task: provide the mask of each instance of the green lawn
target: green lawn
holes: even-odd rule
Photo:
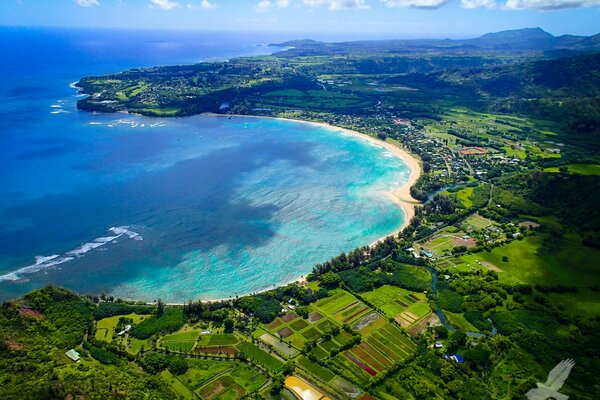
[[[591,175],[600,175],[600,165],[596,164],[569,164],[566,165],[568,172],[572,174]],[[551,167],[543,170],[546,172],[559,173],[559,167]]]
[[[140,352],[142,347],[146,350],[150,349],[151,348],[150,341],[148,340],[143,340],[132,337],[129,337],[130,345],[130,347],[126,349],[127,352],[136,355]]]
[[[134,324],[138,323],[143,320],[147,316],[135,314],[129,314],[127,315],[121,315],[105,318],[97,321],[96,328],[96,333],[95,338],[102,341],[111,342],[116,327],[120,318],[122,317],[132,319]]]
[[[198,331],[194,330],[190,330],[190,331],[181,332],[177,332],[172,334],[167,335],[161,338],[162,341],[194,341],[198,338],[200,333]]]
[[[533,284],[537,283],[549,285],[561,284],[582,287],[587,287],[600,282],[600,277],[597,273],[597,262],[600,258],[600,251],[582,245],[579,238],[574,236],[567,236],[562,239],[561,245],[545,251],[542,248],[542,236],[532,236],[520,240],[516,240],[506,245],[494,248],[490,253],[484,252],[462,256],[461,259],[472,266],[476,266],[476,260],[490,263],[499,268],[507,274],[500,274],[501,279]],[[508,262],[503,261],[503,256],[508,257]]]
[[[466,225],[466,227],[470,228],[474,230],[479,230],[491,225],[492,225],[492,221],[478,214],[474,214],[470,216],[462,223]]]
[[[238,343],[238,341],[237,337],[233,334],[214,334],[212,335],[211,335],[208,341],[208,346],[234,345]],[[203,335],[202,340],[205,344],[204,337]]]
[[[466,209],[470,209],[473,205],[471,198],[474,188],[472,187],[466,187],[456,192],[456,196],[457,198]]]

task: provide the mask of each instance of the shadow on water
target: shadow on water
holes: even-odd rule
[[[101,185],[69,193],[50,195],[6,210],[0,217],[4,223],[0,227],[0,257],[29,257],[33,254],[46,255],[68,251],[93,238],[105,235],[110,226],[128,225],[139,226],[150,233],[151,238],[134,246],[151,246],[165,252],[167,257],[156,256],[153,261],[165,268],[177,264],[182,255],[195,250],[206,251],[222,246],[234,251],[242,247],[258,248],[274,236],[276,229],[272,220],[278,208],[272,204],[254,205],[239,198],[238,191],[243,184],[245,176],[274,162],[284,161],[301,166],[312,166],[316,161],[311,155],[313,144],[302,142],[264,142],[246,143],[215,151],[201,158],[183,161],[165,170],[146,173],[128,181]],[[54,274],[70,282],[85,271],[77,271],[79,262],[75,260],[72,265],[64,264],[61,272]],[[124,282],[145,272],[132,268],[120,268],[121,272],[113,277],[113,286]],[[32,281],[45,280],[38,274],[31,275]],[[96,258],[102,253],[93,251],[88,256]],[[128,254],[129,262],[135,258],[132,254]],[[116,267],[106,265],[107,271]]]

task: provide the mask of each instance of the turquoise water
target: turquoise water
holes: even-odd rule
[[[122,114],[93,114],[76,111],[76,92],[68,86],[75,74],[71,71],[63,76],[49,67],[29,76],[0,81],[5,107],[0,117],[0,221],[0,298],[9,298],[50,283],[65,286],[83,293],[105,293],[124,298],[146,300],[161,298],[171,303],[195,299],[215,299],[255,292],[305,276],[314,264],[373,241],[395,230],[403,222],[403,212],[382,194],[405,183],[410,172],[404,163],[381,147],[338,131],[296,122],[256,118],[199,116],[186,118],[160,119]],[[85,76],[91,67],[78,65],[71,68]]]

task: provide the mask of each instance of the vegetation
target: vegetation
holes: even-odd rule
[[[171,398],[200,399],[284,398],[286,382],[300,380],[330,398],[389,399],[518,399],[542,381],[559,361],[572,357],[577,362],[560,392],[573,398],[598,398],[600,359],[600,280],[596,261],[600,255],[599,94],[597,38],[557,38],[535,29],[494,34],[463,41],[408,41],[325,43],[301,40],[285,44],[294,48],[274,55],[184,66],[139,69],[104,77],[83,78],[78,85],[91,96],[78,102],[81,109],[100,111],[130,111],[153,115],[188,115],[206,111],[277,116],[320,121],[360,130],[404,147],[422,159],[423,173],[410,192],[422,202],[404,231],[375,245],[357,249],[315,266],[305,284],[293,284],[227,302],[189,302],[185,306],[147,305],[123,302],[106,296],[86,298],[58,288],[40,289],[0,307],[0,397],[8,399],[81,398]],[[64,353],[74,348],[82,355],[79,363],[72,362]]]

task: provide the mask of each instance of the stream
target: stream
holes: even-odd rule
[[[437,287],[438,275],[437,270],[430,266],[425,265],[425,268],[430,272],[432,277],[431,284],[431,290],[435,297],[434,304],[435,302],[435,307],[434,311],[440,320],[442,324],[445,328],[451,332],[455,332],[457,329],[450,325],[449,321],[445,315],[442,311],[438,303],[437,298],[438,292]],[[494,336],[497,332],[492,320],[488,318],[492,328],[489,334],[485,334],[480,332],[465,332],[467,336],[476,338],[483,337],[489,337]]]

